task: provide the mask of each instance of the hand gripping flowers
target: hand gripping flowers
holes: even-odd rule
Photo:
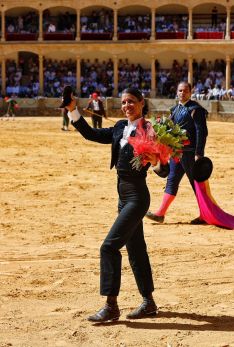
[[[172,157],[175,161],[179,161],[182,155],[183,147],[189,143],[188,137],[186,135],[186,130],[180,128],[179,124],[174,124],[172,120],[165,116],[163,116],[160,118],[151,117],[151,123],[143,120],[139,123],[137,128],[135,137],[129,137],[128,142],[133,146],[134,150],[134,157],[131,162],[133,166],[136,170],[140,170],[142,166],[146,165],[148,161],[147,158],[147,154],[156,154],[159,162],[163,165],[167,164],[168,160]]]

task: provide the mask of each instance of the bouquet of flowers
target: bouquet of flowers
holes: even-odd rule
[[[182,129],[178,124],[176,124],[166,116],[160,117],[152,117],[150,122],[143,120],[139,122],[136,131],[135,137],[129,137],[128,142],[133,146],[134,152],[134,157],[131,162],[133,166],[136,170],[139,170],[148,163],[147,154],[155,154],[158,162],[159,162],[163,165],[167,164],[168,160],[172,158],[177,161],[179,161],[182,155],[184,145],[190,144],[188,138],[186,135],[186,130]]]
[[[160,117],[156,118],[152,117],[151,119],[152,125],[156,134],[157,138],[157,142],[158,141],[163,144],[170,147],[172,150],[171,159],[172,157],[175,161],[179,161],[182,156],[184,146],[189,144],[190,142],[186,134],[186,130],[181,128],[179,124],[175,124],[171,119],[165,116]]]

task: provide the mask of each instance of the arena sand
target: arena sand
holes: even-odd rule
[[[182,182],[178,196],[170,210],[164,224],[160,225],[145,219],[145,234],[156,288],[154,296],[159,308],[158,318],[129,321],[125,319],[126,314],[141,302],[128,261],[126,251],[122,249],[123,261],[122,285],[118,303],[122,311],[120,321],[113,324],[93,325],[85,318],[103,306],[104,300],[99,294],[99,248],[117,213],[116,173],[109,170],[110,146],[92,143],[85,140],[71,127],[69,132],[61,132],[61,118],[37,118],[18,118],[14,121],[0,121],[1,151],[0,185],[1,189],[0,277],[0,347],[82,347],[221,347],[234,346],[233,267],[233,246],[234,232],[213,226],[193,226],[188,223],[198,215],[196,200],[186,178]],[[234,182],[233,141],[234,123],[208,122],[209,136],[206,154],[213,160],[214,169],[210,182],[212,194],[225,211],[234,214],[233,193]],[[166,181],[150,171],[147,178],[151,196],[151,209],[158,208]],[[105,126],[113,125],[105,119]]]

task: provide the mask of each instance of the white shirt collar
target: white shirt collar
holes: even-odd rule
[[[129,119],[128,121],[128,125],[126,125],[123,132],[123,136],[121,140],[120,139],[120,143],[121,147],[125,146],[128,142],[128,140],[127,140],[129,136],[130,136],[132,131],[136,129],[139,122],[143,117],[137,119],[132,122]]]
[[[189,98],[185,103],[179,102],[179,105],[185,106],[190,100]]]
[[[137,126],[139,122],[143,117],[137,119],[132,122],[129,120],[128,121],[128,126],[137,127]]]

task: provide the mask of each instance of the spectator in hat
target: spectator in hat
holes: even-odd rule
[[[99,93],[94,92],[91,97],[91,99],[88,104],[85,110],[89,111],[89,114],[90,112],[92,118],[92,122],[93,128],[102,128],[102,118],[105,117],[106,119],[106,115],[103,103],[98,94]]]

